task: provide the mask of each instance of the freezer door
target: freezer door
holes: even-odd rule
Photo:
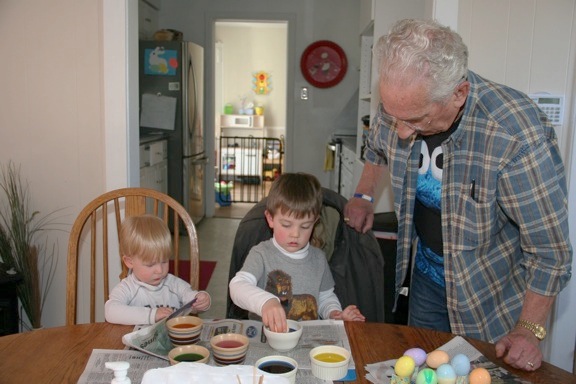
[[[183,165],[184,191],[184,206],[192,218],[195,224],[201,221],[205,215],[206,207],[206,203],[204,195],[204,188],[205,170],[208,159],[204,156],[203,156],[184,159]]]

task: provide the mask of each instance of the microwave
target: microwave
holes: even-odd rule
[[[221,115],[221,127],[226,128],[263,128],[263,116],[259,115]]]

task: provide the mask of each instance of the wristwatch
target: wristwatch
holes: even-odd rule
[[[545,328],[541,325],[536,323],[524,320],[519,320],[517,324],[518,325],[531,331],[535,336],[537,338],[540,340],[544,339],[547,333]]]

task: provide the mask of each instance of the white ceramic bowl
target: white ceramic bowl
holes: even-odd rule
[[[276,351],[283,352],[289,351],[297,345],[300,338],[302,334],[302,327],[297,321],[291,320],[287,320],[289,332],[283,333],[274,332],[270,331],[267,327],[264,327],[264,333],[271,348],[275,349]]]
[[[177,364],[181,362],[187,362],[206,363],[210,356],[210,351],[206,348],[202,346],[196,345],[187,345],[183,346],[179,346],[171,350],[168,355],[171,366]]]
[[[338,380],[343,378],[346,376],[351,355],[349,351],[344,348],[337,346],[320,346],[310,350],[311,369],[314,376],[323,380]]]
[[[288,379],[291,384],[295,384],[295,380],[298,367],[297,361],[289,357],[277,355],[272,355],[261,358],[254,364],[262,374],[267,375],[271,375],[277,377],[284,377]]]

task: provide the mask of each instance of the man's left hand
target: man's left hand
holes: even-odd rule
[[[527,371],[533,371],[539,368],[542,362],[542,353],[539,347],[539,341],[531,331],[523,328],[516,327],[512,331],[497,342],[495,346],[497,358],[503,358],[504,362],[515,368]]]

